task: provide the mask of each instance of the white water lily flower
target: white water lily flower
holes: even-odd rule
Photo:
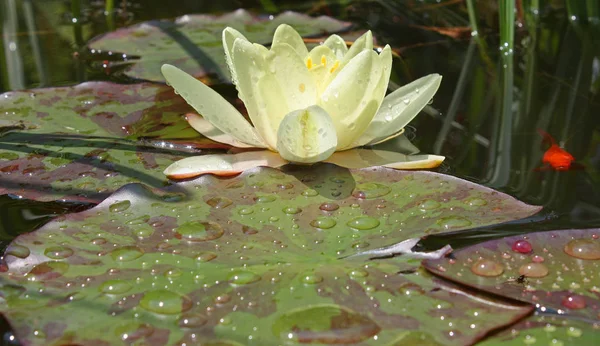
[[[186,178],[208,173],[225,175],[238,173],[246,169],[262,165],[278,167],[289,162],[302,163],[330,162],[346,167],[358,168],[379,165],[402,169],[429,168],[438,166],[445,158],[433,155],[405,155],[392,152],[362,149],[348,150],[359,146],[376,144],[400,135],[405,127],[432,98],[441,83],[441,76],[437,74],[428,75],[396,90],[384,98],[390,77],[392,61],[391,47],[387,46],[378,55],[373,49],[372,33],[368,31],[347,48],[346,42],[339,35],[333,35],[309,52],[300,35],[289,25],[282,24],[276,29],[270,49],[249,41],[238,31],[229,27],[223,31],[223,44],[227,63],[230,69],[233,81],[246,108],[252,124],[219,94],[193,77],[171,65],[163,65],[161,70],[169,84],[203,117],[189,114],[187,118],[192,127],[208,138],[240,148],[264,148],[269,150],[231,155],[207,155],[187,158],[172,164],[164,173],[173,178]]]

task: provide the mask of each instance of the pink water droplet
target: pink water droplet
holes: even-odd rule
[[[538,255],[534,255],[532,258],[532,261],[536,263],[540,263],[544,262],[544,257]]]
[[[471,271],[475,274],[480,276],[491,277],[498,276],[503,273],[504,269],[503,265],[494,261],[487,259],[482,258],[475,262],[471,268]]]
[[[543,277],[547,276],[549,272],[548,268],[543,264],[541,263],[529,263],[522,265],[519,269],[519,273],[520,275],[524,275],[528,277],[537,277],[535,278]]]
[[[340,208],[338,204],[325,202],[320,205],[319,209],[325,211],[334,211]]]
[[[561,302],[563,306],[569,309],[581,309],[586,307],[586,303],[584,298],[578,295],[570,295],[563,298],[562,302]]]
[[[532,251],[532,246],[528,241],[524,240],[517,240],[512,246],[512,251],[524,254],[529,253]]]

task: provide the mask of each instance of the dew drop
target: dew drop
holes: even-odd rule
[[[529,263],[522,265],[519,269],[519,274],[522,275],[529,277],[539,278],[547,276],[549,272],[548,268],[543,264],[542,263],[538,263],[532,262],[534,263]]]
[[[285,214],[292,215],[300,213],[302,210],[302,209],[295,207],[287,207],[282,209]]]
[[[586,307],[586,303],[584,298],[582,296],[576,295],[569,295],[563,298],[561,303],[565,308],[572,309],[582,309]]]
[[[207,262],[211,261],[217,257],[218,256],[214,253],[210,252],[203,252],[196,254],[196,261],[201,262]]]
[[[143,255],[143,251],[135,246],[127,246],[114,249],[111,253],[111,257],[116,261],[121,262],[125,262],[135,260]]]
[[[224,233],[223,228],[218,224],[210,221],[206,222],[196,221],[190,221],[192,222],[187,222],[174,229],[177,234],[176,235],[177,238],[185,240],[192,242],[200,242],[204,241],[213,240],[221,237]]]
[[[191,329],[200,327],[207,323],[207,318],[203,315],[195,313],[189,313],[187,314],[183,314],[180,318],[178,322],[179,327],[184,328],[189,328]]]
[[[580,337],[582,334],[582,330],[578,328],[573,327],[569,327],[567,330],[567,335],[571,336],[572,337]]]
[[[444,228],[445,229],[450,229],[464,227],[472,225],[471,221],[463,217],[457,216],[449,216],[451,217],[446,217],[441,219],[437,221],[437,224]]]
[[[320,210],[325,211],[334,211],[338,209],[339,209],[339,205],[335,203],[324,202],[326,203],[322,203],[319,207]]]
[[[375,228],[379,226],[380,225],[380,221],[379,220],[372,217],[366,216],[360,216],[354,218],[347,222],[347,226],[360,230],[367,230]]]
[[[272,195],[267,195],[263,196],[260,196],[255,198],[255,201],[258,203],[267,203],[272,202],[276,200],[276,197]]]
[[[310,222],[310,225],[313,227],[323,229],[329,229],[335,226],[336,225],[336,221],[334,219],[326,217],[318,217],[318,218]]]
[[[348,274],[350,278],[354,279],[367,277],[369,275],[367,271],[361,269],[357,269],[350,271],[349,274]]]
[[[30,250],[29,248],[22,245],[16,244],[11,244],[7,249],[5,253],[5,255],[11,255],[22,259],[27,258],[30,254]]]
[[[358,184],[352,192],[352,196],[359,199],[372,199],[381,197],[387,195],[392,191],[388,186],[378,183],[371,182],[369,183]]]
[[[530,253],[532,250],[532,245],[526,240],[518,240],[513,243],[512,247],[511,247],[514,252],[516,252],[524,254]]]
[[[67,258],[73,255],[73,250],[67,247],[61,246],[53,246],[55,247],[50,247],[45,249],[44,254],[48,257],[52,259],[62,259]]]
[[[487,201],[481,198],[480,198],[474,197],[476,198],[470,198],[464,201],[464,203],[470,206],[483,206],[487,205]]]
[[[308,197],[313,197],[318,195],[318,192],[316,190],[312,189],[308,189],[302,192],[302,194],[303,196]]]
[[[302,276],[301,281],[306,284],[315,284],[319,283],[323,281],[323,277],[319,275],[310,273],[312,274],[307,274]]]
[[[146,310],[160,314],[169,315],[178,314],[191,308],[192,304],[190,300],[174,292],[167,290],[155,290],[153,291],[146,292],[140,301],[139,306]]]
[[[471,270],[474,274],[481,276],[488,277],[493,277],[498,276],[502,274],[504,270],[504,268],[501,264],[491,260],[487,259],[479,259],[472,265]]]
[[[118,280],[109,280],[102,283],[99,287],[99,291],[106,294],[120,294],[124,293],[128,291],[132,288],[131,284],[125,281],[116,279]]]
[[[207,200],[206,203],[210,206],[217,209],[221,209],[225,208],[229,206],[233,203],[229,198],[225,197],[214,197]]]
[[[254,211],[253,209],[249,208],[241,208],[243,209],[239,209],[238,212],[239,215],[248,215],[253,213]]]
[[[575,239],[570,241],[566,244],[564,248],[564,252],[573,257],[581,259],[590,260],[596,260],[600,259],[600,242],[590,239]]]
[[[438,208],[442,205],[440,203],[434,200],[425,200],[419,204],[419,208],[423,210],[433,210]]]
[[[125,201],[121,201],[111,204],[109,207],[109,211],[112,212],[121,212],[126,210],[131,206],[131,202],[128,200],[123,200]]]
[[[229,276],[229,279],[232,284],[238,285],[249,284],[260,280],[261,278],[260,276],[254,273],[247,271],[236,271]]]

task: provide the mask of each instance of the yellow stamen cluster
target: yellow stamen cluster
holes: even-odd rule
[[[313,61],[311,57],[308,57],[306,61],[306,65],[309,70],[313,68],[314,67],[322,65],[326,67],[327,65],[327,58],[324,54],[321,58],[321,64],[319,65],[314,65]],[[329,72],[332,73],[338,68],[339,68],[340,64],[339,60],[336,60],[332,67],[330,68]]]

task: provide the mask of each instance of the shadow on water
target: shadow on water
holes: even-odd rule
[[[20,199],[5,195],[0,195],[0,251],[3,252],[10,242],[15,238],[21,234],[31,232],[43,225],[55,217],[65,214],[78,212],[86,210],[94,206],[96,204],[77,202],[42,202]]]

